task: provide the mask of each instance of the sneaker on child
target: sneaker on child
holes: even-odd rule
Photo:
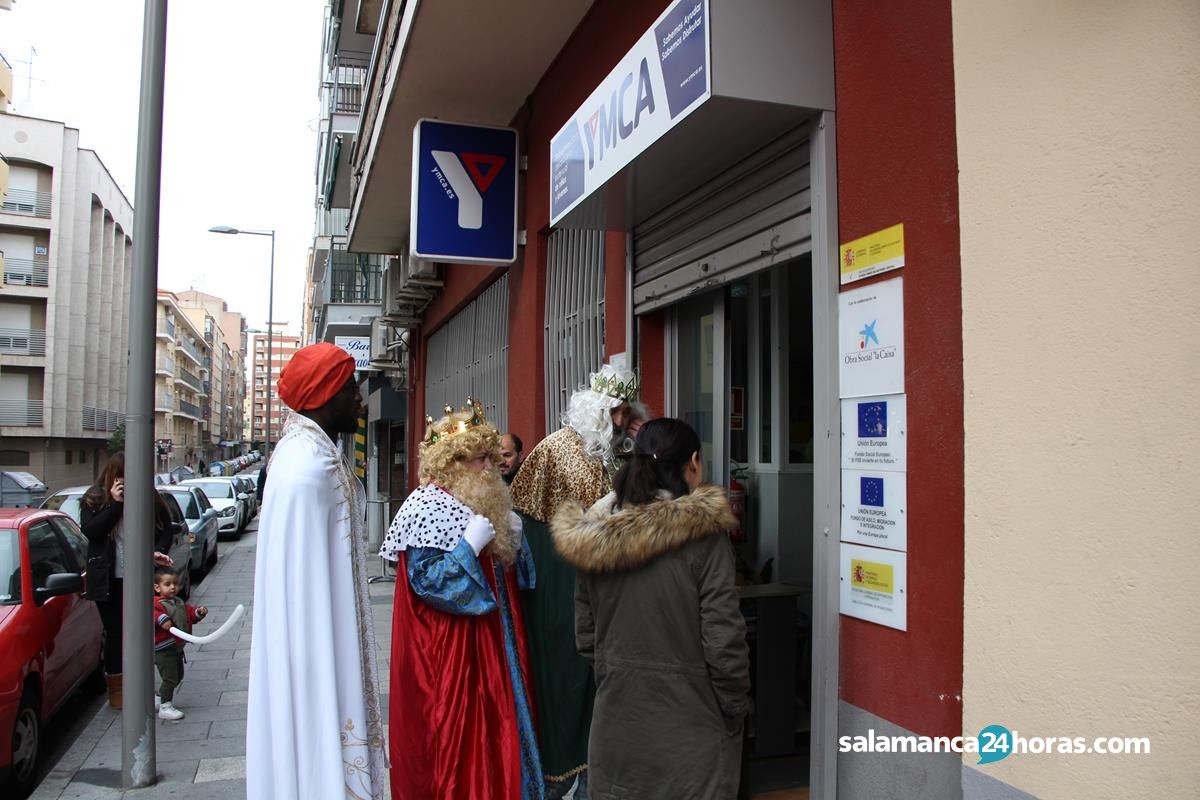
[[[180,711],[170,702],[160,704],[157,715],[159,719],[174,721],[184,718],[184,713]]]

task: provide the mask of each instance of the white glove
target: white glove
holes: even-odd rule
[[[515,512],[510,512],[510,527],[515,537],[518,538],[523,534],[523,523],[520,515]]]
[[[486,518],[480,515],[474,515],[468,523],[465,532],[464,537],[477,557],[495,536],[495,531],[491,522]]]

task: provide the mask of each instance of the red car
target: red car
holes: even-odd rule
[[[0,508],[0,783],[10,781],[19,792],[32,788],[43,725],[81,685],[89,682],[103,689],[102,649],[102,625],[94,603],[82,598],[87,541],[73,520],[64,513],[49,510]]]

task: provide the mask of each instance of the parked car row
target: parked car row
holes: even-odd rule
[[[261,459],[261,454],[257,451],[253,451],[233,459],[222,461],[215,461],[208,465],[208,468],[210,476],[230,476],[258,461]]]

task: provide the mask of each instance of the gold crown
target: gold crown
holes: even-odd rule
[[[597,372],[592,375],[590,386],[592,391],[623,401],[636,400],[639,390],[637,374],[632,374],[627,378],[623,378],[617,373],[606,374],[602,372]]]
[[[440,420],[436,421],[431,415],[426,415],[427,433],[421,445],[426,446],[435,444],[444,439],[467,431],[477,427],[491,425],[484,416],[483,403],[468,396],[466,405],[457,414],[449,403],[443,408],[448,424],[439,427]]]

